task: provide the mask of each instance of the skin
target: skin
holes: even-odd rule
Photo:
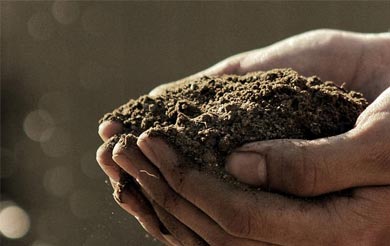
[[[202,75],[239,74],[257,70],[265,70],[277,67],[291,67],[306,76],[319,75],[322,79],[345,82],[345,87],[363,92],[372,104],[359,116],[355,128],[345,133],[334,137],[312,140],[284,139],[249,143],[236,150],[227,159],[226,170],[242,182],[264,188],[256,192],[244,192],[207,174],[188,168],[183,163],[190,161],[179,154],[161,139],[142,134],[135,145],[117,144],[112,152],[102,145],[97,152],[97,161],[113,182],[117,181],[120,168],[132,175],[141,188],[124,192],[121,207],[137,218],[153,236],[168,245],[251,245],[387,245],[390,238],[390,45],[390,34],[362,34],[331,30],[318,30],[297,35],[264,48],[235,55],[189,78],[197,77]],[[99,133],[104,141],[114,134],[122,132],[121,124],[105,121],[99,128]],[[151,95],[157,95],[180,83],[185,83],[188,78],[158,87],[152,91]],[[158,223],[164,224],[170,235],[162,233]],[[302,198],[329,194],[321,199],[304,199]],[[348,189],[348,195],[335,193]]]

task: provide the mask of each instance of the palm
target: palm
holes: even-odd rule
[[[295,180],[299,182],[283,187],[283,182],[278,189],[296,195],[301,195],[306,193],[293,187],[315,187],[309,195],[317,195],[351,188],[352,197],[343,197],[333,196],[324,203],[313,203],[290,199],[266,192],[259,192],[256,199],[234,191],[220,183],[194,171],[178,170],[186,165],[176,166],[177,154],[160,140],[144,138],[138,144],[142,152],[136,147],[128,149],[117,145],[113,153],[102,145],[97,154],[98,162],[109,177],[117,181],[120,167],[138,180],[145,191],[144,195],[136,190],[123,194],[125,202],[120,204],[128,212],[139,218],[147,230],[158,239],[168,244],[177,245],[160,230],[161,222],[169,228],[173,236],[185,245],[197,245],[204,240],[215,245],[270,245],[264,242],[273,242],[285,245],[310,245],[328,242],[338,242],[342,245],[352,245],[358,241],[364,244],[381,243],[389,241],[390,197],[388,164],[390,160],[388,155],[390,134],[388,130],[390,110],[390,43],[388,34],[370,35],[337,31],[321,30],[298,35],[264,48],[243,53],[226,59],[210,68],[184,79],[157,87],[149,94],[154,95],[162,94],[168,89],[186,82],[188,78],[226,74],[244,74],[248,72],[273,68],[290,67],[306,76],[317,75],[323,79],[343,83],[347,88],[362,92],[372,104],[359,116],[355,128],[343,135],[306,143],[305,158],[299,157],[299,145],[282,145],[289,142],[273,142],[273,148],[278,150],[276,158],[272,158],[271,152],[266,155],[272,166],[285,166],[290,162],[293,172],[284,172],[285,177],[267,175],[267,179]],[[122,133],[122,126],[114,122],[103,122],[99,129],[99,133],[104,140],[115,134]],[[325,165],[320,171],[327,171],[315,179],[306,179],[307,169],[299,171],[299,167],[309,167],[302,164],[302,160],[310,160],[318,166]],[[261,151],[261,142],[246,146],[246,151]],[[156,175],[142,175],[138,170],[143,170]],[[153,152],[162,154],[158,158],[153,156]],[[151,197],[153,201],[152,207],[147,200]],[[280,213],[277,207],[282,207],[284,212]],[[248,205],[251,205],[252,211],[248,213]],[[233,211],[235,216],[225,211]],[[198,184],[195,190],[192,184]],[[281,155],[286,149],[291,150]],[[154,177],[165,177],[158,180]]]

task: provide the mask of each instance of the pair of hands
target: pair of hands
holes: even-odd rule
[[[264,48],[235,55],[198,74],[192,76],[231,74],[242,74],[257,70],[265,70],[277,67],[291,67],[304,75],[319,75],[323,80],[348,81],[347,88],[363,92],[372,104],[358,117],[355,128],[341,135],[309,141],[283,139],[250,143],[240,147],[227,158],[226,169],[240,181],[265,188],[257,192],[244,192],[207,174],[189,168],[181,163],[187,160],[162,140],[142,134],[135,145],[124,134],[112,151],[105,143],[97,150],[97,160],[114,185],[118,182],[120,169],[131,175],[141,187],[134,185],[123,191],[120,206],[137,218],[148,232],[167,245],[236,245],[245,246],[278,245],[388,245],[390,235],[390,34],[361,34],[328,30],[318,30],[295,36]],[[99,128],[99,134],[105,142],[113,135],[122,133],[122,126],[115,122],[103,122]],[[179,83],[186,83],[186,79],[158,87],[150,93],[156,96]],[[329,194],[321,199],[300,199],[295,197],[310,197]],[[348,195],[340,195],[337,191],[349,190]],[[280,192],[276,193],[264,191],[268,189]],[[279,193],[295,195],[294,198]]]

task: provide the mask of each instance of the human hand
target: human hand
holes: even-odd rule
[[[204,75],[211,76],[216,76],[224,74],[236,74],[241,75],[249,72],[262,70],[264,71],[275,68],[290,68],[305,76],[317,75],[324,81],[329,80],[340,83],[345,83],[346,88],[358,91],[363,93],[371,102],[383,91],[390,85],[390,76],[389,72],[390,56],[390,33],[371,34],[355,33],[345,31],[321,29],[300,34],[278,42],[266,47],[241,53],[228,58],[205,70],[178,81],[161,85],[150,92],[151,95],[163,94],[165,90],[175,87],[180,84],[185,83],[190,79],[200,77]]]
[[[233,73],[240,74],[255,70],[264,70],[275,67],[291,67],[305,75],[319,74],[323,79],[339,81],[354,81],[347,84],[347,87],[362,91],[372,100],[385,88],[389,86],[388,82],[389,75],[385,68],[389,63],[386,54],[383,50],[389,50],[389,44],[386,40],[386,35],[367,35],[333,31],[317,31],[300,35],[259,50],[243,53],[227,59],[209,69],[193,76],[210,75],[216,75],[226,73]],[[100,130],[101,136],[106,140],[110,135],[121,132],[121,125],[106,122],[101,125]],[[175,86],[175,83],[160,87],[150,93],[152,94],[161,93],[168,87]],[[108,154],[105,152],[99,152],[98,157],[102,166],[103,160],[102,156]],[[237,177],[244,181],[247,177],[238,174]],[[371,76],[372,83],[365,83],[367,78]],[[119,170],[113,161],[112,169]],[[110,162],[110,155],[109,153],[106,162]],[[345,61],[338,65],[335,61]],[[363,60],[359,65],[356,60]],[[114,176],[115,171],[110,173]],[[107,173],[111,172],[105,168]],[[371,42],[371,46],[366,44]],[[234,174],[234,169],[230,168]]]
[[[142,154],[132,138],[128,140],[130,137],[123,134],[119,137],[119,133],[110,139],[106,139],[105,143],[101,145],[97,151],[97,160],[99,164],[108,177],[114,190],[113,196],[115,201],[126,211],[137,219],[144,229],[155,238],[167,245],[191,245],[206,245],[202,239],[179,221],[172,215],[159,206],[131,177],[125,177],[127,182],[124,186],[120,183],[123,173],[130,174],[132,171],[150,175],[156,178],[153,174],[148,172],[148,169],[140,169],[135,171],[134,167],[127,167],[124,169],[114,161],[119,157],[116,153],[117,149],[122,147],[126,144],[130,153],[136,153],[144,158]],[[111,121],[112,126],[120,127]],[[129,144],[134,142],[134,145]],[[171,234],[173,230],[174,235]],[[136,176],[132,176],[136,179]],[[177,240],[179,239],[181,243]]]
[[[388,154],[390,149],[390,132],[388,128],[390,121],[390,89],[388,89],[361,115],[354,130],[342,135],[320,140],[276,140],[248,144],[239,149],[240,158],[232,157],[228,163],[236,162],[240,170],[246,170],[243,174],[257,174],[256,170],[250,170],[248,160],[259,160],[258,154],[270,154],[262,174],[244,182],[262,186],[299,196],[314,196],[328,193],[326,197],[312,199],[312,200],[293,198],[265,191],[245,192],[206,173],[190,168],[190,161],[179,155],[161,139],[149,137],[145,134],[141,135],[136,145],[123,145],[126,141],[122,141],[115,146],[113,157],[118,165],[134,177],[148,195],[165,213],[173,215],[179,222],[180,227],[167,227],[171,234],[185,245],[200,245],[188,243],[194,235],[190,234],[185,237],[180,233],[179,229],[193,232],[210,245],[359,245],[387,245],[390,235],[390,158]],[[330,192],[344,190],[348,188],[349,192],[344,195]],[[258,178],[267,177],[264,181]]]
[[[249,143],[235,150],[227,159],[226,170],[242,182],[276,191],[307,197],[314,196],[356,187],[381,186],[390,186],[390,86],[365,109],[358,118],[354,128],[346,133],[331,137],[312,140],[282,139]]]
[[[325,197],[312,199],[302,199],[264,191],[246,192],[229,183],[225,183],[214,176],[190,167],[189,160],[178,154],[162,140],[157,138],[151,138],[144,134],[138,139],[137,145],[128,145],[116,144],[114,151],[114,159],[117,164],[136,179],[151,199],[159,205],[166,212],[173,215],[180,222],[182,227],[197,234],[209,245],[351,245],[386,245],[390,237],[390,203],[390,186],[383,185],[367,187],[359,187],[350,189],[347,196],[340,194],[329,194]],[[369,177],[375,177],[375,173],[386,172],[389,176],[389,169],[367,171]],[[176,236],[178,227],[168,227],[169,232]],[[334,174],[330,169],[330,175],[337,175],[337,170]],[[197,244],[181,243],[184,245],[199,245]],[[182,243],[183,238],[175,237]],[[375,163],[379,166],[384,163]]]

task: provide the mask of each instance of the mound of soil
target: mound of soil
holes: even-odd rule
[[[158,136],[162,137],[186,157],[191,160],[195,168],[215,173],[226,178],[223,168],[225,159],[234,149],[248,142],[276,139],[313,139],[341,134],[353,128],[357,118],[368,104],[360,92],[349,91],[329,81],[324,82],[315,76],[307,78],[290,69],[276,69],[249,73],[243,76],[233,75],[224,75],[220,77],[204,77],[196,79],[156,97],[152,97],[145,95],[130,101],[104,116],[99,122],[110,120],[122,122],[124,129],[124,134],[131,134],[136,137],[146,130],[152,136]],[[112,140],[117,141],[118,137]]]

